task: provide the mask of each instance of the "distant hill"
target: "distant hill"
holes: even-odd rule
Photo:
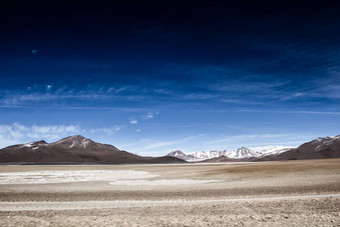
[[[247,162],[255,160],[257,158],[244,158],[240,159],[230,158],[227,157],[222,155],[222,156],[217,157],[209,159],[206,159],[202,161],[198,161],[201,163],[211,163],[228,162]]]
[[[340,158],[340,135],[333,137],[322,137],[303,144],[298,147],[279,154],[274,155],[270,155],[259,159],[258,161],[262,161],[285,160],[289,160],[312,159],[317,159],[336,158]]]
[[[98,143],[79,135],[75,136],[72,136],[65,138],[53,143],[48,143],[43,140],[29,143],[10,146],[0,149],[0,164],[126,164],[161,163],[185,163],[184,160],[173,157],[144,157],[133,154],[126,151],[123,151],[111,145]]]

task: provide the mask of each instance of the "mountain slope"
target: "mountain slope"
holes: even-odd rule
[[[76,136],[72,136],[65,138],[53,143],[47,143],[44,141],[31,142],[31,143],[15,145],[4,148],[0,150],[0,163],[3,164],[123,164],[146,163],[180,163],[185,161],[174,157],[158,158],[142,157],[119,149],[111,145],[98,143],[84,137],[78,135]]]
[[[267,156],[258,160],[261,161],[284,160],[288,160],[311,159],[315,159],[336,158],[340,158],[340,135],[333,137],[329,137],[319,138],[309,142],[305,143],[294,149],[289,150],[280,154]]]

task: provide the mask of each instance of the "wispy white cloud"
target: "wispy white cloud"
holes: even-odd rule
[[[184,143],[195,139],[203,136],[203,134],[199,134],[199,135],[190,136],[175,140],[163,141],[159,141],[151,142],[140,149],[143,150],[147,150],[159,148],[166,147],[172,145]]]
[[[265,146],[271,145],[280,146],[286,146],[295,147],[300,145],[305,142],[310,141],[320,136],[332,136],[330,135],[317,135],[313,133],[255,133],[251,134],[242,134],[225,136],[221,136],[216,139],[207,138],[205,143],[199,145],[198,149],[213,150],[234,150],[240,147],[244,147]],[[192,150],[194,148],[188,147],[187,148]]]
[[[230,81],[227,83],[222,84],[220,83],[211,85],[210,88],[212,90],[226,92],[235,92],[239,93],[252,92],[260,92],[258,91],[267,92],[271,92],[282,86],[286,85],[290,82],[288,81],[278,81],[262,82],[258,82],[242,81],[239,80],[235,81]]]
[[[306,96],[306,94],[302,92],[296,92],[298,93],[294,93],[290,95],[282,96],[280,99],[280,100],[285,101],[287,101],[293,99],[297,99],[297,98]]]
[[[274,134],[268,133],[264,133],[262,134],[244,134],[231,136],[227,136],[223,138],[214,140],[209,140],[211,141],[206,142],[206,144],[211,145],[225,143],[223,144],[228,144],[232,143],[235,144],[241,141],[245,144],[250,142],[267,140],[274,139],[281,140],[292,139],[296,140],[299,136],[301,139],[301,134],[295,133],[282,133]],[[307,135],[303,135],[304,138]]]
[[[148,109],[144,108],[137,108],[133,107],[129,108],[129,107],[124,108],[114,107],[99,107],[81,106],[54,106],[48,108],[55,109],[64,109],[81,110],[113,110],[123,112],[143,112]],[[14,106],[0,106],[0,108],[9,108]],[[20,106],[17,106],[17,108],[20,108]],[[27,106],[26,108],[28,108]]]
[[[139,88],[136,86],[130,85],[126,85],[128,86],[123,86],[109,87],[107,90],[107,92],[112,94],[116,94],[124,92],[134,92],[138,90]]]
[[[106,127],[100,128],[90,129],[89,131],[92,133],[104,133],[108,135],[111,135],[115,133],[116,132],[120,131],[122,128],[122,126],[115,126],[111,127]]]
[[[180,143],[182,141],[164,141],[160,142],[155,142],[148,145],[143,148],[143,150],[152,149],[163,147],[176,144]]]
[[[2,90],[0,93],[0,105],[11,106],[41,105],[52,106],[56,104],[60,105],[64,104],[68,106],[70,100],[77,100],[79,101],[86,100],[91,103],[97,101],[103,102],[112,101],[129,101],[133,102],[144,101],[150,101],[154,98],[149,94],[147,89],[142,87],[133,86],[111,87],[107,88],[101,87],[88,86],[83,89],[78,89],[65,86],[59,87],[43,84],[45,85],[39,85],[29,86],[27,90]]]
[[[141,116],[143,120],[147,120],[152,119],[157,115],[159,114],[159,111],[155,111],[157,112],[150,112],[146,114]]]
[[[258,112],[271,113],[275,113],[292,114],[308,114],[325,115],[340,115],[340,112],[334,111],[318,111],[300,110],[266,110],[248,109],[242,109],[236,111],[243,112]]]
[[[134,119],[132,120],[130,120],[129,123],[132,124],[138,124],[138,121]]]
[[[149,113],[143,117],[144,120],[151,119],[155,118],[153,117],[155,116],[151,113]]]
[[[160,138],[152,138],[148,137],[143,139],[140,139],[136,141],[131,143],[127,142],[128,143],[120,144],[119,146],[121,149],[141,155],[148,156],[162,156],[168,153],[173,150],[182,149],[180,148],[184,146],[185,143],[186,146],[194,141],[204,136],[206,134],[198,134],[196,135],[188,136],[170,139],[169,140],[165,140]]]
[[[220,96],[213,94],[196,93],[192,93],[188,94],[184,94],[180,96],[178,94],[176,97],[181,99],[182,100],[192,101],[199,100],[211,100],[220,98]]]
[[[99,99],[107,99],[111,97],[107,95],[93,94],[90,93],[86,94],[58,94],[42,93],[38,93],[20,94],[16,93],[18,94],[11,94],[1,99],[2,103],[9,106],[12,105],[22,105],[50,101],[54,101],[70,99],[92,99],[90,100]]]

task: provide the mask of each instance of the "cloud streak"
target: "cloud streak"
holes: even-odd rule
[[[243,109],[243,110],[241,109],[236,111],[243,112],[248,112],[271,113],[291,114],[300,114],[317,115],[340,115],[340,112],[321,111],[317,111],[299,110],[266,110],[248,109],[249,110]]]
[[[198,138],[202,137],[205,134],[198,134],[200,135],[189,136],[179,139],[175,140],[161,141],[152,142],[148,144],[141,148],[142,151],[152,150],[155,149],[167,147],[171,145],[174,145],[183,143],[191,141]]]
[[[98,128],[87,130],[91,133],[103,133],[108,135],[112,135],[117,132],[121,130],[124,127],[122,126],[116,126],[112,127],[108,127]]]
[[[237,106],[248,106],[252,107],[261,106],[266,106],[269,108],[273,106],[284,106],[298,104],[314,106],[316,102],[322,104],[328,104],[335,106],[334,102],[340,100],[339,85],[340,81],[336,78],[340,74],[338,69],[334,68],[330,71],[325,71],[322,79],[312,76],[304,80],[296,79],[286,76],[279,76],[274,80],[272,75],[260,74],[249,75],[245,72],[235,72],[241,75],[236,78],[232,77],[228,79],[230,66],[195,66],[183,64],[178,64],[173,71],[174,75],[182,72],[175,70],[183,70],[192,80],[184,85],[176,81],[157,80],[151,77],[148,82],[142,81],[136,82],[129,85],[122,84],[114,86],[82,84],[82,88],[55,84],[51,85],[47,84],[38,84],[30,86],[26,91],[21,89],[3,90],[0,91],[0,105],[8,107],[28,106],[45,107],[52,107],[54,106],[76,108],[86,105],[90,108],[101,108],[137,106],[136,105],[146,108],[154,108],[165,105],[186,104],[198,104],[207,106],[215,104],[221,104]],[[142,117],[145,119],[150,119],[154,117],[156,113],[151,112]],[[205,78],[216,77],[216,81],[212,80],[208,82]],[[198,77],[203,74],[202,78]]]

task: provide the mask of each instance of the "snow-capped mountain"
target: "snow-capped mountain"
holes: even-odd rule
[[[263,153],[255,150],[244,147],[242,147],[235,150],[235,151],[228,154],[227,156],[228,158],[239,159],[248,158],[259,157],[263,155]]]
[[[171,152],[166,156],[169,156],[175,157],[188,161],[198,161],[210,159],[219,157],[224,156],[231,159],[243,159],[258,158],[274,154],[279,154],[293,148],[289,147],[281,146],[265,146],[263,147],[256,147],[250,148],[242,147],[237,149],[233,151],[226,151],[228,150],[219,151],[213,150],[215,151],[205,151],[197,152],[185,153],[179,150]]]
[[[177,150],[172,152],[171,151],[168,155],[167,153],[167,156],[175,157],[183,160],[189,161],[192,160],[196,160],[197,158],[195,156],[186,154],[181,151]]]

